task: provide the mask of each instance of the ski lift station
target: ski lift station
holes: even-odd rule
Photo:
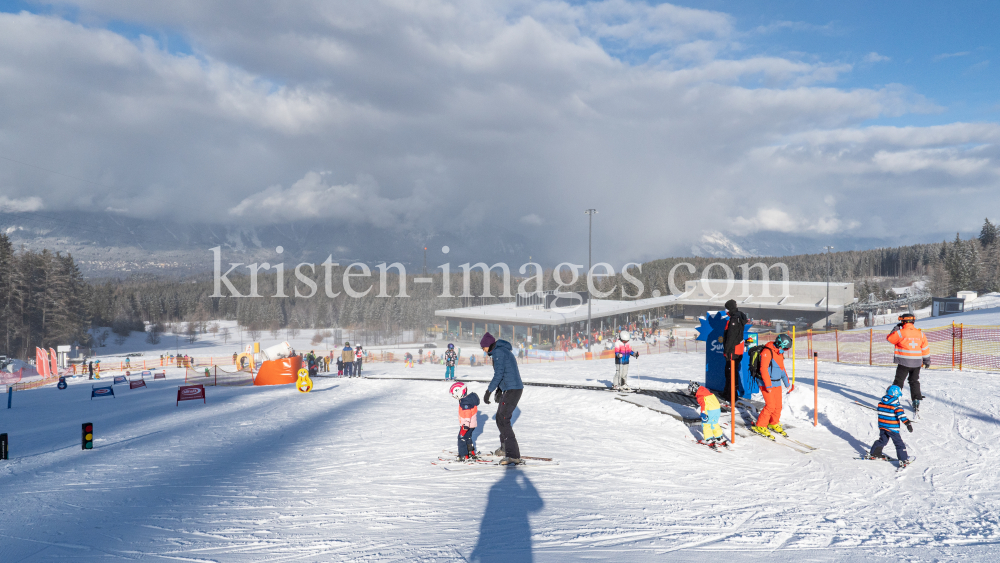
[[[709,311],[719,311],[730,298],[736,300],[740,309],[754,320],[802,320],[818,328],[825,326],[827,317],[834,326],[843,324],[844,307],[854,302],[854,283],[833,282],[829,283],[829,305],[827,301],[828,284],[823,282],[744,281],[711,279],[686,281],[683,294],[632,300],[590,299],[591,328],[614,327],[638,320],[659,318],[667,307],[672,307],[677,316],[698,317]],[[443,320],[447,331],[477,340],[487,330],[499,338],[520,339],[533,336],[548,340],[557,334],[585,330],[588,317],[588,296],[586,292],[562,293],[545,292],[537,294],[518,295],[515,301],[434,311]]]

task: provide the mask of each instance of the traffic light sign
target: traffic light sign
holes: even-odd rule
[[[82,424],[82,449],[85,450],[93,449],[94,442],[93,431],[93,424],[88,422]]]

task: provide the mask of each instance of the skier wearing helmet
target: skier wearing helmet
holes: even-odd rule
[[[631,334],[626,330],[622,330],[619,336],[619,340],[615,345],[614,349],[617,366],[616,374],[612,389],[627,391],[631,390],[627,384],[629,361],[631,357],[638,357],[638,353],[632,350],[629,343]]]
[[[759,360],[760,372],[760,389],[765,401],[765,406],[761,411],[756,424],[750,430],[774,441],[773,431],[786,437],[787,435],[780,423],[780,417],[782,409],[782,385],[789,388],[789,382],[784,363],[783,353],[792,347],[792,339],[786,334],[779,334],[773,342],[767,343],[761,351]]]
[[[465,383],[457,382],[450,385],[450,394],[459,401],[459,415],[460,429],[458,437],[458,461],[474,460],[478,458],[473,439],[474,430],[477,425],[477,416],[478,406],[480,402],[477,394],[470,392]]]
[[[887,390],[877,407],[878,426],[880,434],[878,439],[873,445],[865,459],[886,459],[882,451],[891,438],[895,446],[900,469],[909,463],[909,458],[906,448],[899,431],[902,423],[910,433],[914,431],[912,425],[905,415],[903,409],[898,402],[902,392],[898,385],[892,385]]]
[[[444,355],[446,367],[446,371],[445,380],[455,380],[455,366],[457,362],[457,354],[453,343],[448,343],[447,350]]]
[[[919,377],[921,366],[930,368],[930,354],[928,341],[922,331],[914,326],[915,316],[911,313],[903,313],[898,318],[899,322],[887,337],[887,341],[895,346],[894,361],[897,365],[895,377],[893,384],[901,389],[908,378],[910,387],[911,403],[915,412],[919,409],[920,403],[923,397],[920,391]]]

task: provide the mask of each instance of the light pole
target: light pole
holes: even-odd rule
[[[587,335],[587,351],[591,353],[592,349],[591,314],[592,309],[591,304],[591,296],[590,292],[592,263],[592,223],[593,215],[597,213],[597,209],[588,209],[584,211],[588,216],[589,227],[588,238],[588,271],[587,278],[588,300],[588,312]]]
[[[832,246],[827,246],[823,247],[827,250],[828,256],[828,274],[827,279],[826,304],[826,323],[825,328],[829,330],[831,323],[829,317],[830,316],[829,309],[829,301],[830,279],[832,271],[832,256],[830,252],[834,247]]]

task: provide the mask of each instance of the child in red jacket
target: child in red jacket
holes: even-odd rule
[[[458,437],[458,457],[460,461],[474,460],[478,458],[473,439],[474,430],[477,426],[477,416],[478,406],[480,402],[477,394],[470,391],[464,382],[456,382],[450,386],[450,394],[459,401],[459,415],[460,429]]]

